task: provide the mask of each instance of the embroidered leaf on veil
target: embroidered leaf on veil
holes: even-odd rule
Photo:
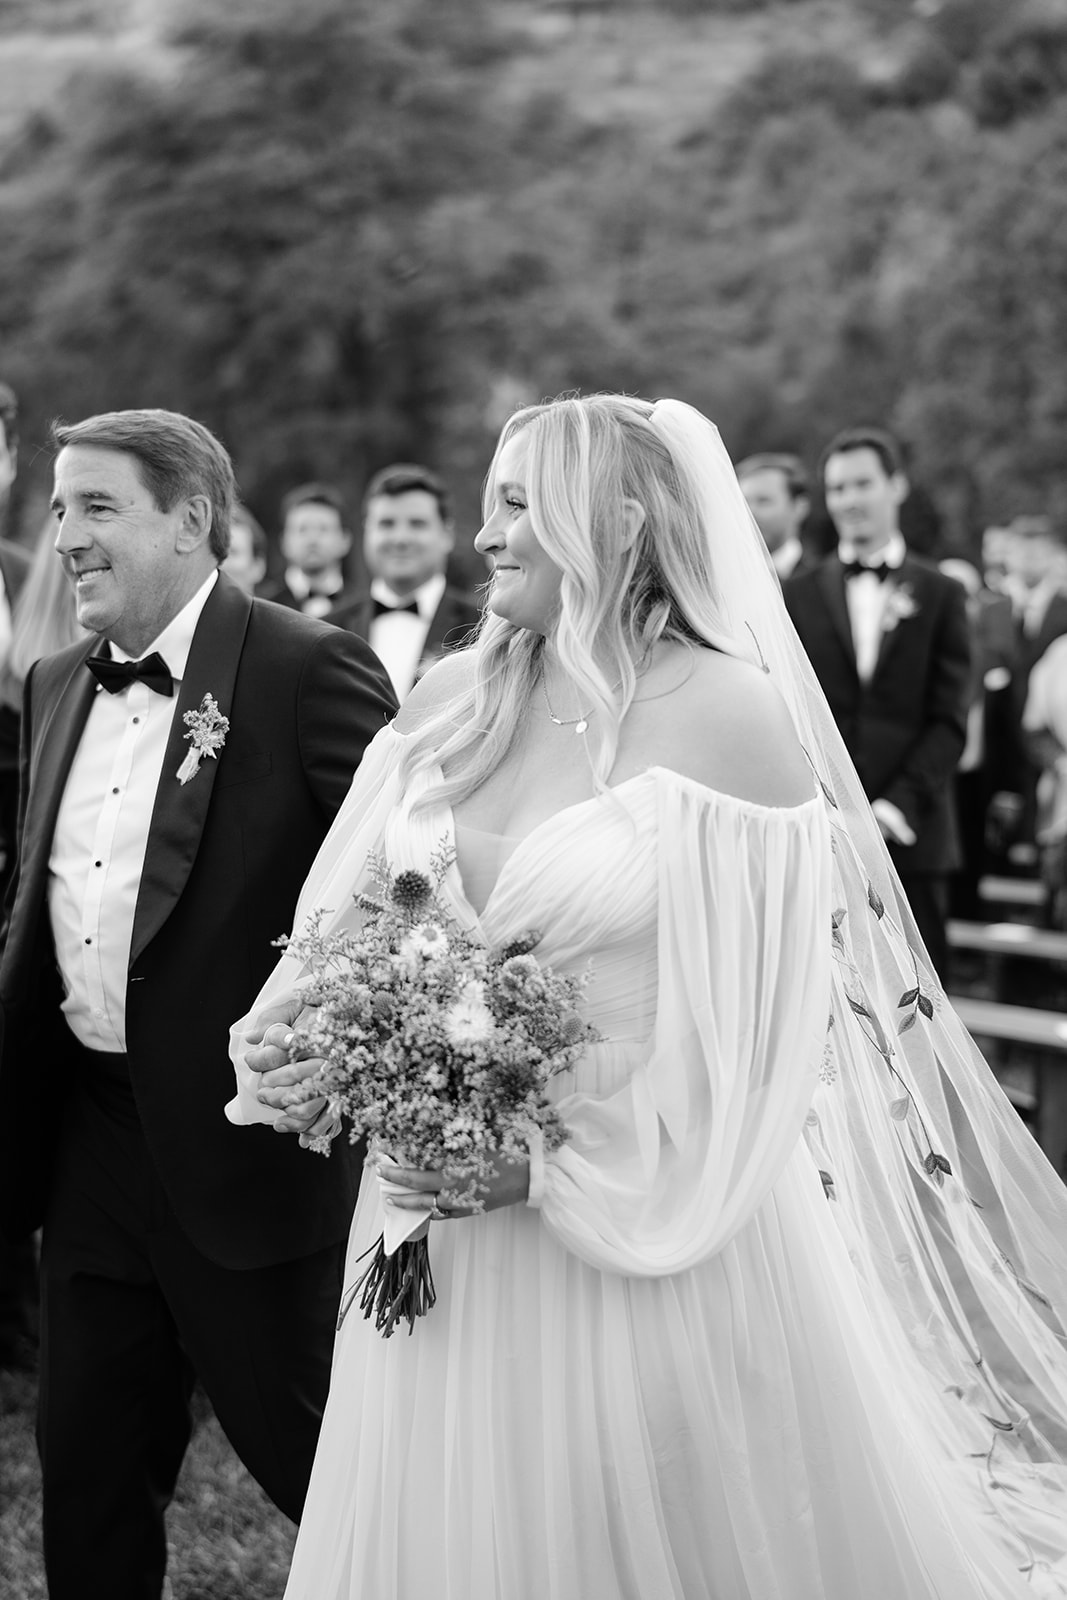
[[[875,915],[879,920],[884,916],[885,910],[884,903],[870,882],[868,884],[868,903]]]
[[[942,1174],[952,1175],[952,1167],[944,1156],[931,1150],[929,1154],[924,1158],[923,1169],[929,1175],[933,1176],[939,1185],[943,1180]]]

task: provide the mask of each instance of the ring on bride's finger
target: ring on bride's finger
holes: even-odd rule
[[[431,1220],[444,1220],[447,1214],[440,1206],[440,1193],[435,1198],[429,1213]]]

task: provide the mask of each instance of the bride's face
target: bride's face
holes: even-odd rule
[[[509,440],[498,457],[492,491],[492,506],[489,517],[476,538],[475,547],[492,562],[493,580],[488,602],[489,610],[514,624],[542,634],[549,633],[558,605],[562,572],[536,538],[530,520],[525,483],[525,473],[529,444],[525,428]]]

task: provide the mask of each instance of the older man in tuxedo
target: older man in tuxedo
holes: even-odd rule
[[[228,455],[204,427],[172,412],[118,412],[55,428],[57,548],[75,587],[78,616],[93,638],[37,664],[26,683],[20,855],[0,984],[3,1023],[0,1226],[13,1236],[43,1224],[40,1418],[46,1564],[51,1600],[158,1600],[165,1576],[164,1518],[190,1434],[189,1395],[199,1376],[234,1447],[280,1508],[299,1518],[326,1391],[343,1248],[358,1178],[345,1154],[326,1163],[287,1140],[231,1127],[222,1112],[231,1087],[227,1034],[277,959],[271,942],[289,927],[298,890],[367,744],[396,708],[381,667],[363,642],[297,612],[253,600],[216,570],[226,551],[234,482]]]
[[[369,591],[332,611],[327,619],[366,638],[387,668],[397,697],[402,701],[420,675],[440,654],[461,644],[481,617],[477,598],[447,583],[446,570],[455,539],[447,489],[442,479],[427,468],[412,464],[397,464],[381,470],[372,479],[364,495],[363,554],[370,581]]]
[[[946,919],[949,875],[961,864],[952,789],[953,777],[965,740],[970,664],[969,632],[964,589],[927,559],[909,553],[899,529],[899,510],[909,488],[895,441],[879,429],[852,429],[838,435],[823,454],[825,502],[838,534],[838,550],[809,573],[786,581],[783,592],[790,613],[824,691],[892,855],[930,957],[942,978],[947,969]]]

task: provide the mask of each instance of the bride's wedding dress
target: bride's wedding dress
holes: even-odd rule
[[[380,733],[305,893],[303,908],[348,906],[368,849],[382,847],[393,867],[425,867],[444,837],[457,849],[446,887],[456,918],[495,946],[537,928],[539,960],[561,969],[590,969],[588,1012],[604,1040],[554,1086],[571,1138],[532,1172],[531,1204],[430,1226],[437,1306],[407,1334],[384,1340],[355,1308],[338,1332],[331,1393],[286,1600],[861,1600],[995,1600],[1066,1592],[1067,1504],[1054,1454],[1027,1432],[1025,1395],[996,1386],[973,1342],[986,1330],[997,1354],[996,1314],[985,1307],[964,1330],[951,1287],[910,1324],[908,1283],[931,1274],[884,1231],[904,1288],[892,1302],[850,1229],[849,1163],[888,1161],[909,1128],[896,1084],[867,1150],[844,1150],[839,1098],[864,1017],[832,884],[833,809],[821,791],[793,810],[742,803],[659,767],[559,813],[518,841],[457,829],[447,807],[411,808],[434,774],[400,788],[402,735]],[[377,1183],[367,1173],[354,1222],[345,1278],[351,1284],[383,1224]],[[1049,1366],[1064,1362],[1062,1344],[1039,1318],[1033,1337]],[[930,1203],[914,1184],[916,1238]],[[266,1000],[294,981],[284,962]],[[247,1085],[240,1091],[248,1121],[260,1116]],[[998,1280],[989,1296],[1024,1292]]]

